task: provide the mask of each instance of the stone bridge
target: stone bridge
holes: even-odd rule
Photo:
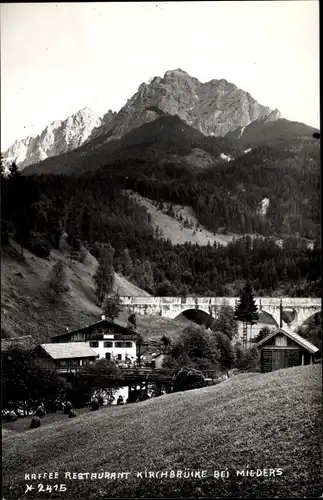
[[[156,315],[174,319],[182,313],[189,310],[200,310],[212,317],[216,318],[219,310],[222,306],[227,305],[234,309],[239,299],[235,297],[132,297],[121,297],[121,301],[130,311],[139,315]],[[280,326],[281,316],[281,311],[292,312],[293,319],[289,324],[282,320],[281,324],[283,329],[295,331],[306,321],[312,316],[321,311],[322,304],[320,298],[294,298],[284,297],[280,298],[266,297],[255,297],[255,301],[258,307],[258,311],[267,314],[272,317],[277,326]]]

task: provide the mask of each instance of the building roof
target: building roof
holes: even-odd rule
[[[85,332],[89,332],[93,329],[98,327],[99,326],[104,327],[104,326],[112,328],[118,333],[130,334],[134,335],[136,332],[120,324],[116,323],[113,321],[105,319],[104,319],[92,324],[85,327],[80,328],[76,330],[73,330],[56,335],[51,338],[56,338],[68,336],[72,334],[78,333],[83,331]]]
[[[30,350],[34,348],[37,344],[36,340],[30,335],[25,335],[27,336],[16,337],[5,339],[1,339],[1,352],[5,352],[11,349],[11,348],[15,348],[18,347],[24,350]]]
[[[97,353],[92,349],[91,349],[87,343],[75,342],[70,342],[66,343],[55,343],[41,344],[42,349],[53,359],[65,359],[78,358],[93,357],[97,357]]]
[[[290,331],[288,332],[282,329],[278,329],[273,331],[267,336],[255,345],[258,347],[260,346],[273,337],[280,333],[284,334],[285,335],[295,342],[308,351],[313,354],[319,351],[319,349],[313,344],[298,334]]]

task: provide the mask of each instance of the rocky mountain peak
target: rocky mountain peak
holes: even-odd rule
[[[127,132],[157,118],[155,112],[147,113],[147,109],[157,108],[169,115],[178,115],[183,121],[207,135],[218,136],[223,136],[229,132],[240,127],[245,127],[255,120],[266,117],[271,120],[276,120],[280,114],[278,110],[273,111],[268,107],[261,105],[248,93],[240,89],[225,79],[216,79],[203,83],[180,68],[166,71],[163,77],[155,76],[149,79],[148,83],[142,83],[135,94],[129,99],[125,105],[107,126],[105,124],[94,131],[89,140],[108,132],[109,140],[122,137]]]
[[[3,154],[3,161],[6,171],[12,162],[16,162],[19,168],[22,169],[31,164],[36,163],[50,157],[67,152],[80,146],[87,140],[94,128],[98,127],[103,124],[103,120],[97,112],[87,107],[86,106],[64,120],[55,120],[43,129],[41,133],[34,137],[30,136],[24,139],[15,141]]]

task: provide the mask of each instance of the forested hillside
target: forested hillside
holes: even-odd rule
[[[22,176],[17,173],[2,181],[2,246],[11,236],[22,246],[43,257],[48,256],[52,248],[59,249],[61,233],[67,232],[72,253],[80,251],[81,241],[97,257],[99,253],[99,243],[110,244],[114,251],[113,259],[114,269],[151,294],[162,295],[238,295],[242,282],[249,279],[256,293],[260,295],[320,296],[320,247],[318,239],[312,248],[303,240],[290,236],[279,246],[273,238],[251,238],[247,236],[224,247],[217,244],[202,247],[189,243],[174,246],[169,240],[161,240],[150,224],[150,218],[145,208],[139,206],[122,191],[121,186],[116,183],[114,176],[109,176],[106,171],[104,176],[99,174],[85,178],[75,178],[64,176]]]

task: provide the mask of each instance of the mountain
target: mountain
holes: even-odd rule
[[[238,127],[247,126],[256,119],[265,117],[269,120],[275,120],[281,117],[280,112],[260,104],[248,93],[223,79],[219,80],[212,80],[206,83],[202,83],[181,69],[174,69],[166,72],[163,78],[158,76],[154,77],[147,83],[142,83],[137,91],[108,125],[104,124],[91,133],[90,140],[109,132],[109,138],[120,138],[127,132],[147,122],[153,121],[162,113],[179,116],[183,121],[207,135],[222,136]]]
[[[206,136],[201,132],[181,120],[178,115],[171,116],[162,113],[157,109],[153,112],[159,115],[153,122],[145,123],[137,128],[133,128],[119,139],[113,138],[106,140],[106,135],[101,135],[89,142],[85,142],[81,147],[55,157],[51,157],[41,162],[27,167],[24,171],[25,175],[46,173],[83,175],[92,173],[102,168],[108,168],[112,167],[118,170],[120,165],[141,163],[143,169],[146,162],[151,163],[151,168],[158,170],[158,165],[172,162],[185,164],[192,168],[204,168],[224,160],[222,154],[235,156],[243,153],[243,147],[239,146],[238,141],[234,139],[220,137]],[[201,151],[196,155],[196,149]]]
[[[114,113],[110,111],[102,117],[96,112],[86,107],[64,120],[56,120],[46,127],[40,134],[35,137],[30,136],[24,139],[15,141],[3,154],[3,162],[6,171],[12,162],[16,162],[20,170],[24,169],[27,166],[42,161],[47,158],[56,156],[79,147],[87,140],[94,128],[101,126],[103,124],[107,125],[114,118]]]
[[[264,120],[270,123],[280,118],[280,112],[260,104],[252,98],[250,94],[223,79],[202,83],[181,69],[166,71],[163,78],[157,76],[140,85],[138,90],[117,114],[109,110],[102,118],[95,112],[85,108],[63,121],[56,121],[46,127],[40,135],[15,142],[8,150],[3,153],[4,164],[6,169],[14,160],[20,169],[41,162],[46,159],[66,153],[81,147],[77,154],[87,156],[90,151],[96,153],[107,143],[123,137],[129,133],[147,123],[151,123],[161,118],[169,116],[177,116],[187,125],[208,137],[220,137],[260,120]],[[200,158],[196,162],[201,165]],[[240,138],[237,134],[233,138]]]

